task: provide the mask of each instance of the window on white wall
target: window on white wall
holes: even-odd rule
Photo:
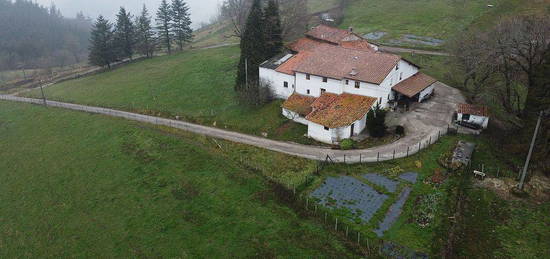
[[[399,63],[397,63],[396,68],[396,70],[399,70]]]
[[[288,82],[285,81],[283,84],[285,88],[288,88]]]
[[[355,88],[360,88],[360,83],[361,82],[357,81],[355,83]]]
[[[310,74],[306,74],[306,80],[310,80]]]
[[[330,129],[328,127],[324,127],[324,130],[328,131]]]
[[[326,92],[326,89],[322,88],[320,89],[321,93],[322,94]]]
[[[310,90],[308,88],[307,93],[308,94],[310,94]]]
[[[323,77],[323,82],[326,82],[324,83],[328,82],[328,78],[327,77]]]
[[[345,80],[345,84],[348,85],[349,85],[349,80]]]
[[[402,80],[403,76],[403,72],[401,72],[400,75],[399,80]]]

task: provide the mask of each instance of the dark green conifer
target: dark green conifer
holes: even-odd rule
[[[267,52],[265,56],[272,57],[278,54],[282,51],[283,47],[283,43],[281,23],[278,1],[274,0],[269,0],[267,7],[265,9],[264,21],[265,33],[265,40]]]

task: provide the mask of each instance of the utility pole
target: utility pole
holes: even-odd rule
[[[248,60],[249,59],[245,58],[245,86],[247,90],[248,88]]]
[[[525,178],[529,165],[529,164],[531,158],[535,143],[538,133],[541,121],[543,116],[543,112],[541,111],[537,122],[529,151],[526,160],[523,170],[518,188],[523,191],[524,182]]]
[[[40,83],[40,87],[43,101],[45,107],[46,105],[47,107],[46,98],[43,90],[43,86],[42,83]]]

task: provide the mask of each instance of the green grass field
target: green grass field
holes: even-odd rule
[[[148,114],[159,115],[174,118],[178,116],[185,120],[212,126],[240,131],[245,133],[259,135],[264,131],[273,135],[280,126],[284,123],[285,119],[280,113],[280,102],[274,102],[259,108],[242,106],[237,103],[233,87],[239,53],[238,47],[226,47],[217,49],[199,50],[191,50],[171,56],[165,56],[138,62],[104,73],[76,80],[67,81],[44,90],[48,99],[114,108]],[[40,91],[35,91],[28,94],[33,97],[40,97]]]
[[[0,188],[0,234],[0,258],[33,257],[215,257],[333,257],[350,256],[349,252],[321,226],[300,218],[290,209],[275,200],[262,175],[243,168],[237,157],[246,155],[263,169],[283,175],[292,171],[299,175],[309,162],[222,141],[217,142],[224,150],[210,139],[102,116],[17,103],[0,102]]]
[[[461,31],[471,27],[479,27],[490,26],[502,17],[522,13],[541,13],[548,12],[549,0],[526,0],[480,1],[466,0],[462,1],[448,0],[419,0],[415,1],[405,0],[354,0],[346,7],[342,28],[354,27],[358,33],[367,33],[380,31],[388,33],[380,42],[389,44],[391,40],[398,39],[407,34],[432,37],[445,40],[452,37]],[[397,45],[416,45],[405,43],[393,43]],[[487,7],[488,4],[494,4],[492,8]]]

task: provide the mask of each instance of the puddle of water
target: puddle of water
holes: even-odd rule
[[[362,36],[368,40],[378,40],[385,36],[388,33],[384,32],[378,31],[376,32],[372,32],[364,35]]]
[[[387,191],[392,193],[396,191],[399,182],[390,179],[384,176],[382,176],[378,174],[373,173],[369,173],[362,176],[370,182],[379,186],[380,186],[384,187]]]
[[[417,180],[418,174],[414,172],[407,172],[400,175],[399,174],[399,178],[403,180],[415,184]]]
[[[386,231],[393,225],[400,215],[402,211],[403,206],[405,203],[409,195],[410,195],[411,189],[410,187],[405,187],[402,192],[401,192],[397,201],[393,204],[391,206],[386,214],[385,218],[384,219],[379,225],[378,229],[374,230],[378,237],[382,237],[384,232]]]
[[[368,222],[388,198],[386,194],[381,194],[368,185],[350,176],[344,176],[340,177],[330,177],[325,180],[324,184],[313,192],[311,196],[320,200],[321,205],[336,208],[347,208],[358,217],[365,222]]]

